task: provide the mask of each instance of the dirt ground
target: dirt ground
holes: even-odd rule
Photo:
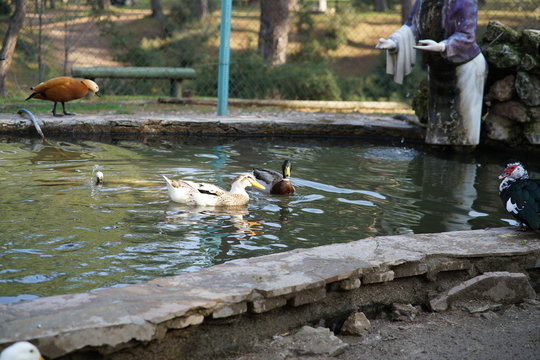
[[[334,357],[323,355],[307,355],[299,356],[276,346],[277,340],[268,340],[261,343],[248,353],[238,354],[227,359],[252,360],[258,359],[273,360],[283,359],[316,360],[328,359],[345,360],[374,359],[512,359],[540,359],[540,302],[533,301],[516,305],[505,306],[496,311],[473,314],[462,311],[449,311],[441,313],[422,312],[412,321],[371,320],[371,327],[365,336],[337,336],[349,345],[344,353]]]

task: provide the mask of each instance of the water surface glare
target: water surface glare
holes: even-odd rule
[[[130,284],[192,271],[230,260],[328,244],[352,241],[372,236],[474,229],[515,224],[499,203],[497,177],[508,154],[480,155],[443,155],[403,146],[391,146],[351,140],[264,138],[199,138],[153,139],[145,141],[119,140],[108,142],[88,140],[53,141],[54,146],[37,139],[0,138],[0,186],[2,194],[0,224],[0,303],[30,298]],[[258,167],[279,170],[284,158],[292,160],[292,179],[298,192],[291,196],[268,196],[254,189],[248,189],[252,199],[247,207],[228,209],[195,208],[169,202],[163,176],[208,182],[227,187],[236,174]],[[93,173],[98,169],[105,174],[105,182],[99,186],[93,183]]]

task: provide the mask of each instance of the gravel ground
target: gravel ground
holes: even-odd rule
[[[314,360],[327,359],[348,360],[373,359],[540,359],[540,301],[531,302],[503,307],[499,310],[476,314],[472,314],[462,311],[449,311],[441,313],[422,312],[413,320],[405,321],[373,320],[368,333],[363,336],[337,336],[349,345],[344,353],[334,357],[327,355],[308,355],[298,356],[277,345],[275,340],[267,340],[254,347],[251,352],[236,355],[228,358],[238,360],[252,360],[259,359],[272,360],[285,359]]]

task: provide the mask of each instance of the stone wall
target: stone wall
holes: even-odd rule
[[[489,71],[484,100],[487,112],[484,124],[485,136],[490,140],[516,146],[540,144],[540,30],[529,29],[518,32],[500,22],[490,21],[481,43],[482,51],[488,62]]]
[[[493,276],[492,272],[506,271],[514,274],[504,274],[505,281],[537,273],[540,266],[540,243],[537,233],[518,232],[511,228],[427,234],[386,236],[373,238],[234,261],[204,269],[200,271],[119,288],[112,288],[85,293],[55,296],[9,304],[0,304],[0,350],[15,341],[28,340],[36,344],[47,359],[107,360],[201,359],[248,347],[265,338],[323,320],[329,323],[334,319],[344,319],[353,312],[375,306],[389,306],[395,303],[422,305],[445,309],[456,295],[456,290],[468,284],[479,291],[483,278]],[[502,287],[512,294],[517,287],[504,282]]]

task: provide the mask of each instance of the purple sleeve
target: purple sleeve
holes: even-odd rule
[[[417,28],[419,11],[422,0],[416,0],[408,16],[408,20],[404,24],[410,27],[412,32],[414,35],[416,40],[420,40],[418,38],[418,26]]]
[[[441,55],[453,63],[463,63],[468,61],[477,56],[480,51],[480,49],[476,42],[476,38],[475,34],[477,23],[477,17],[478,9],[476,0],[449,0],[446,9],[446,14],[445,29],[448,37],[444,41],[446,45],[446,50]]]

